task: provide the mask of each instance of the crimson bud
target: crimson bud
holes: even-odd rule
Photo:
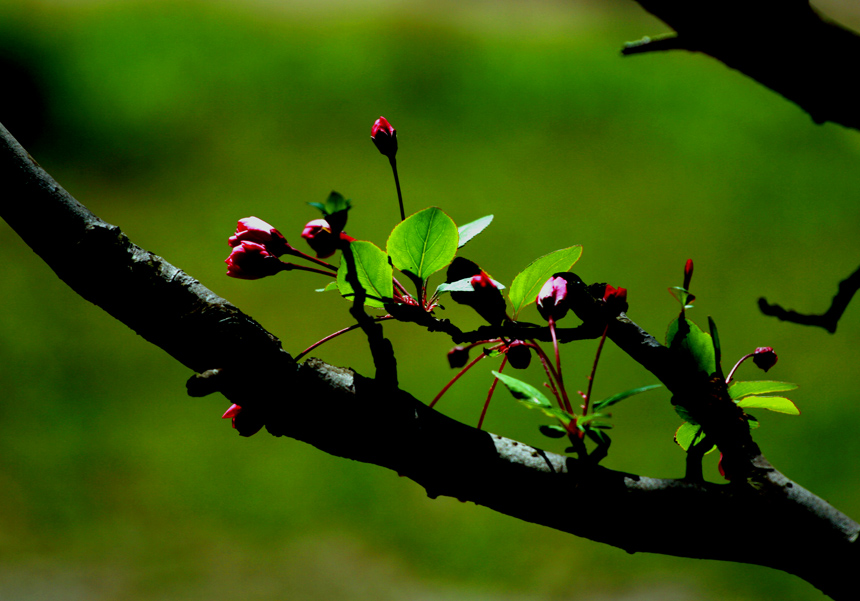
[[[539,312],[544,319],[549,321],[550,317],[557,321],[565,316],[569,309],[569,304],[567,298],[567,282],[565,278],[553,276],[544,284],[537,297],[537,307]]]
[[[240,245],[242,241],[247,241],[256,243],[265,246],[268,252],[276,256],[280,256],[284,254],[291,248],[287,242],[286,238],[275,228],[266,222],[258,218],[252,216],[238,220],[236,233],[229,238],[228,242],[231,247],[235,247]]]
[[[381,154],[387,156],[390,160],[394,159],[398,149],[396,129],[382,116],[374,122],[371,132],[371,139]]]
[[[778,360],[778,357],[771,347],[758,347],[753,354],[753,362],[761,369],[766,372],[776,364]]]
[[[447,353],[448,362],[451,368],[462,368],[467,364],[469,357],[469,352],[467,348],[460,346],[456,346]]]
[[[277,257],[269,253],[263,245],[248,241],[241,241],[233,250],[225,262],[228,266],[227,275],[234,278],[251,280],[273,275],[281,271],[283,264]]]
[[[511,366],[516,369],[525,369],[529,366],[531,358],[531,350],[522,340],[514,340],[508,345],[506,353],[507,358]]]

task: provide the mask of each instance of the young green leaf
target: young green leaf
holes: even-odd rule
[[[536,301],[537,296],[541,288],[552,275],[556,273],[569,271],[582,254],[582,245],[576,245],[571,247],[554,251],[535,260],[516,276],[509,291],[509,298],[513,307],[513,317],[515,318],[521,309]]]
[[[336,281],[332,281],[323,288],[316,289],[315,291],[320,292],[325,292],[339,289]]]
[[[459,227],[458,229],[459,239],[458,248],[461,248],[473,238],[483,231],[492,221],[494,216],[493,215],[489,215]]]
[[[342,210],[347,210],[351,208],[351,201],[345,198],[336,191],[332,191],[327,199],[325,203],[311,202],[307,204],[321,211],[325,217],[326,217]]]
[[[382,307],[385,302],[389,302],[393,296],[393,272],[386,253],[369,241],[355,241],[349,244],[349,249],[354,258],[359,282],[367,296],[365,304],[374,307]],[[342,257],[337,276],[337,285],[341,295],[347,298],[354,296],[354,290],[347,278],[347,259]]]
[[[783,397],[755,396],[750,396],[737,401],[738,406],[744,408],[751,408],[755,409],[759,408],[791,415],[800,415],[800,411],[792,401]]]
[[[765,394],[776,392],[781,392],[793,390],[799,388],[796,384],[784,382],[770,381],[735,381],[728,387],[728,392],[731,398],[735,400],[740,399],[747,396]]]
[[[526,402],[526,404],[548,409],[552,407],[551,403],[543,393],[534,387],[516,378],[492,370],[493,375],[497,378],[502,381],[516,399]]]
[[[449,283],[441,283],[436,289],[436,295],[448,292],[474,292],[474,287],[471,282],[472,278],[464,278],[464,279]],[[506,288],[505,286],[495,280],[490,279],[499,290]]]
[[[684,451],[688,451],[690,447],[700,443],[704,440],[705,436],[701,426],[691,424],[685,421],[677,430],[675,436],[675,441]],[[704,454],[709,453],[716,449],[715,445]]]
[[[693,322],[685,318],[680,317],[671,322],[667,331],[666,344],[672,351],[684,353],[692,358],[699,370],[709,375],[714,374],[716,370],[716,362],[713,342],[710,335],[704,332]]]
[[[631,396],[657,388],[662,387],[661,383],[653,385],[649,385],[632,389],[619,393],[593,404],[594,411],[599,411],[605,408],[613,405]]]
[[[544,435],[551,438],[562,438],[568,434],[565,428],[556,424],[552,425],[541,425],[539,428],[540,432]]]
[[[411,274],[422,281],[437,271],[447,266],[455,257],[459,240],[459,235],[457,227],[453,220],[439,208],[431,207],[409,217],[394,228],[387,242],[387,249],[394,266],[402,272]]]

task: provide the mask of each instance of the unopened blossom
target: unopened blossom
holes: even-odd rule
[[[283,264],[277,257],[267,251],[266,247],[258,243],[247,241],[242,241],[234,247],[230,255],[225,261],[228,266],[227,275],[235,278],[252,280],[274,275],[282,270]]]
[[[529,366],[531,359],[531,349],[526,343],[520,340],[514,340],[508,345],[506,353],[508,361],[513,368],[518,369],[525,369]]]
[[[269,253],[279,257],[284,254],[291,248],[286,239],[278,230],[266,222],[254,216],[240,219],[237,224],[237,228],[235,234],[229,238],[228,242],[231,247],[235,247],[239,245],[244,241],[252,242],[263,245]]]
[[[235,430],[236,426],[236,416],[242,411],[242,407],[236,404],[232,404],[228,410],[222,415],[222,419],[231,419],[232,426]]]
[[[374,122],[371,132],[371,139],[379,151],[390,159],[394,159],[398,149],[396,130],[384,117],[381,117]]]
[[[774,352],[772,347],[757,347],[753,354],[753,361],[757,367],[766,372],[776,364],[778,360],[778,355]]]
[[[626,302],[627,294],[627,288],[616,288],[611,285],[607,285],[605,291],[603,299],[604,301],[609,302],[612,300],[618,301],[622,301]]]
[[[329,223],[324,219],[315,219],[306,224],[302,233],[301,237],[305,239],[311,248],[316,252],[317,258],[323,259],[332,256],[337,251],[339,236],[333,233]]]
[[[547,280],[541,289],[536,299],[538,311],[545,320],[549,321],[550,316],[556,321],[564,317],[567,313],[569,309],[567,282],[563,277],[554,277]]]
[[[456,346],[449,351],[448,350],[447,357],[448,361],[451,368],[462,368],[467,364],[469,357],[469,351],[467,348],[460,346]]]

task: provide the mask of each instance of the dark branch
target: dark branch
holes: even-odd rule
[[[792,310],[788,310],[777,304],[770,304],[764,297],[758,300],[760,310],[766,315],[785,321],[805,325],[821,327],[831,333],[835,333],[840,319],[860,286],[860,267],[852,275],[840,282],[837,293],[834,297],[828,310],[821,314],[803,314]]]
[[[773,469],[752,447],[734,446],[733,437],[717,431],[716,444],[725,444],[740,459],[754,463],[747,476],[725,486],[681,479],[660,480],[622,473],[550,453],[466,426],[430,409],[408,393],[312,359],[298,367],[275,338],[247,316],[185,274],[128,241],[119,229],[98,219],[55,183],[0,125],[0,181],[4,187],[0,213],[72,288],[199,373],[189,383],[189,392],[197,396],[217,391],[244,408],[237,418],[237,428],[248,435],[263,425],[275,436],[285,435],[310,443],[325,452],[386,467],[417,481],[431,497],[444,495],[474,502],[512,516],[628,550],[760,564],[798,575],[838,600],[855,598],[854,572],[845,568],[860,560],[860,525]],[[663,381],[676,394],[701,395],[708,385],[686,376],[669,351],[622,314],[612,316],[610,338]],[[585,322],[608,319],[594,304],[594,298],[584,289],[576,311]],[[319,406],[340,417],[336,420],[319,420]],[[696,536],[675,536],[679,523]],[[591,515],[610,515],[608,520],[579,519]],[[755,536],[749,536],[749,519],[755,519]],[[565,511],[547,509],[564,503]],[[239,365],[235,357],[249,358]]]
[[[743,73],[795,103],[808,113],[817,124],[830,121],[860,130],[860,111],[854,90],[855,66],[860,64],[860,36],[836,24],[825,21],[803,0],[708,0],[696,2],[680,2],[676,0],[637,0],[642,7],[669,25],[679,36],[673,39],[659,38],[650,43],[628,46],[624,54],[634,54],[654,50],[680,48],[704,53]]]

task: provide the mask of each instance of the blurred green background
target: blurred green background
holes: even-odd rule
[[[761,345],[775,346],[781,361],[767,376],[801,384],[793,396],[803,416],[762,415],[756,438],[776,466],[850,515],[860,518],[860,475],[855,382],[860,311],[850,306],[836,335],[763,318],[754,303],[762,295],[802,311],[820,312],[859,259],[860,134],[832,125],[816,126],[797,107],[705,56],[679,53],[620,58],[621,43],[667,30],[632,2],[304,0],[225,2],[5,0],[0,6],[0,63],[6,75],[0,118],[52,175],[91,210],[255,317],[294,353],[350,322],[346,303],[334,293],[316,294],[324,279],[297,272],[255,282],[228,279],[223,262],[237,218],[254,215],[271,222],[296,243],[304,223],[318,216],[307,204],[337,190],[355,201],[347,231],[382,245],[399,218],[389,167],[368,140],[371,123],[382,113],[398,128],[400,175],[408,213],[438,204],[461,224],[492,212],[496,221],[463,252],[505,283],[540,254],[577,243],[586,249],[575,269],[586,281],[606,281],[629,289],[630,316],[660,338],[678,307],[665,288],[680,284],[685,259],[696,260],[694,321],[718,321],[726,364]],[[221,397],[187,398],[187,369],[69,291],[4,223],[0,228],[0,391],[0,600],[290,599],[295,600],[691,600],[820,599],[816,589],[791,576],[758,567],[625,553],[448,499],[428,500],[419,486],[379,468],[330,457],[302,443],[262,434],[243,440],[219,417],[229,404]],[[662,478],[682,476],[683,455],[671,439],[679,419],[659,390],[618,405],[609,467]],[[402,386],[428,402],[449,378],[445,339],[395,323],[386,328],[399,352]],[[484,427],[553,451],[564,447],[536,432],[541,420],[500,390]],[[474,425],[491,378],[487,364],[459,382],[439,404],[440,410]],[[656,380],[608,344],[594,387],[598,398]],[[320,348],[316,356],[371,374],[371,363],[362,337],[354,333]],[[596,342],[564,347],[567,380],[584,389]],[[452,306],[443,314],[468,325],[479,322],[466,308]],[[534,499],[549,511],[565,510],[563,500]],[[742,380],[762,377],[751,364],[738,373]],[[712,455],[706,467],[709,479],[720,481]],[[686,523],[666,536],[695,536]]]

